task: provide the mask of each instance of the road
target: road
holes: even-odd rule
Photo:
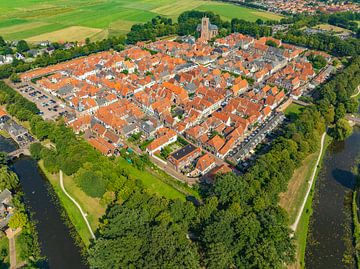
[[[63,173],[60,169],[60,185],[62,190],[69,199],[76,205],[80,212],[86,224],[91,235],[93,239],[97,239],[96,238],[87,219],[86,216],[86,215],[83,211],[81,207],[78,203],[73,197],[68,194],[64,187],[63,180]]]
[[[295,221],[291,226],[290,228],[295,232],[297,228],[304,209],[310,193],[316,174],[321,157],[323,153],[324,144],[325,142],[326,132],[324,132],[321,138],[321,145],[319,154],[315,165],[313,171],[310,181],[308,183],[308,188],[306,194],[304,198],[301,206],[296,217]],[[293,233],[292,236],[294,235]]]

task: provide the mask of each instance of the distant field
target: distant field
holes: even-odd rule
[[[179,1],[167,0],[62,0],[55,1],[51,0],[12,0],[10,1],[0,1],[0,36],[4,36],[7,39],[25,39],[30,41],[51,40],[49,41],[84,40],[87,36],[94,40],[101,39],[109,35],[113,35],[124,34],[129,31],[133,24],[145,22],[158,15],[167,16],[171,18],[176,19],[178,15],[185,11],[194,9],[204,11],[212,11],[218,14],[224,19],[229,20],[236,17],[247,20],[254,21],[259,18],[264,20],[271,19],[280,19],[281,17],[275,14],[242,7],[220,2],[200,0],[183,0]]]
[[[344,33],[351,32],[350,30],[336,26],[335,26],[328,24],[319,24],[321,25],[314,26],[313,29],[318,29],[328,31],[332,31],[336,33]]]

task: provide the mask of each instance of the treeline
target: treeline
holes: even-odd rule
[[[336,56],[355,56],[360,54],[360,41],[358,37],[360,37],[360,29],[355,21],[360,19],[360,14],[353,12],[341,12],[343,13],[325,14],[317,14],[313,16],[297,15],[281,19],[279,23],[286,24],[293,24],[287,32],[280,32],[276,33],[275,37],[289,43],[307,47],[311,49],[326,51]],[[320,24],[329,24],[345,28],[355,32],[357,37],[357,38],[350,37],[343,39],[335,35],[324,33],[316,33],[306,32],[301,28],[308,27],[313,27]]]
[[[355,32],[358,30],[358,25],[356,21],[360,19],[360,13],[354,12],[341,12],[337,13],[330,14],[322,13],[310,16],[305,14],[299,14],[292,16],[286,17],[280,20],[280,23],[285,24],[293,24],[293,27],[297,29],[304,27],[311,27],[315,26],[319,24],[328,24],[348,29]]]
[[[355,56],[360,54],[360,39],[350,38],[344,39],[344,40],[336,36],[327,34],[320,33],[316,34],[308,34],[301,30],[292,29],[284,33],[280,32],[276,33],[275,37],[282,40],[284,42],[300,46],[303,46],[312,49],[325,51],[336,56]]]
[[[11,217],[8,226],[13,229],[21,228],[22,230],[18,237],[18,243],[21,244],[21,248],[20,257],[22,261],[26,262],[28,268],[43,268],[45,262],[43,257],[41,257],[40,248],[36,228],[34,222],[30,220],[30,212],[25,208],[23,193],[17,175],[7,166],[7,158],[6,153],[0,152],[0,191],[7,189],[12,192],[12,202],[16,211]],[[10,253],[1,253],[5,256],[0,258],[0,267],[8,268],[9,264],[4,263],[2,259]]]
[[[173,23],[170,19],[164,18],[159,16],[144,24],[136,24],[132,26],[131,30],[127,35],[126,43],[133,44],[139,41],[151,40],[153,41],[158,37],[175,34],[183,36],[184,35],[192,35],[198,38],[199,34],[197,30],[198,23],[200,25],[202,17],[208,17],[211,23],[216,25],[219,29],[219,36],[225,36],[233,32],[238,32],[258,37],[271,35],[272,31],[270,27],[265,25],[260,25],[264,22],[260,21],[257,23],[238,19],[234,19],[230,22],[222,20],[219,15],[217,15],[212,12],[206,12],[191,10],[193,11],[187,11],[179,15],[177,23]]]

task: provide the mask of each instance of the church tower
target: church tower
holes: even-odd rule
[[[209,18],[205,17],[202,18],[201,29],[201,39],[204,40],[209,40],[209,27],[210,21],[209,23]]]

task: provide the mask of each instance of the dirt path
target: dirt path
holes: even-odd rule
[[[11,236],[9,239],[9,249],[10,263],[10,267],[11,269],[16,268],[17,263],[16,258],[16,252],[15,241],[14,236]]]
[[[316,174],[318,166],[322,156],[325,142],[326,132],[324,132],[321,138],[321,146],[319,154],[310,180],[308,183],[308,188],[305,196],[301,206],[296,217],[295,221],[291,226],[290,228],[295,232],[299,223],[300,219],[304,209],[313,184]]]
[[[78,203],[73,197],[69,195],[67,191],[65,190],[63,182],[63,173],[60,169],[60,185],[62,190],[69,199],[76,205],[80,212],[86,224],[91,235],[93,239],[96,239],[94,234],[88,221],[86,217],[86,215],[83,211],[81,207]]]
[[[357,88],[356,94],[355,92],[353,95],[352,95],[349,97],[353,98],[359,95],[360,93],[360,84]]]

